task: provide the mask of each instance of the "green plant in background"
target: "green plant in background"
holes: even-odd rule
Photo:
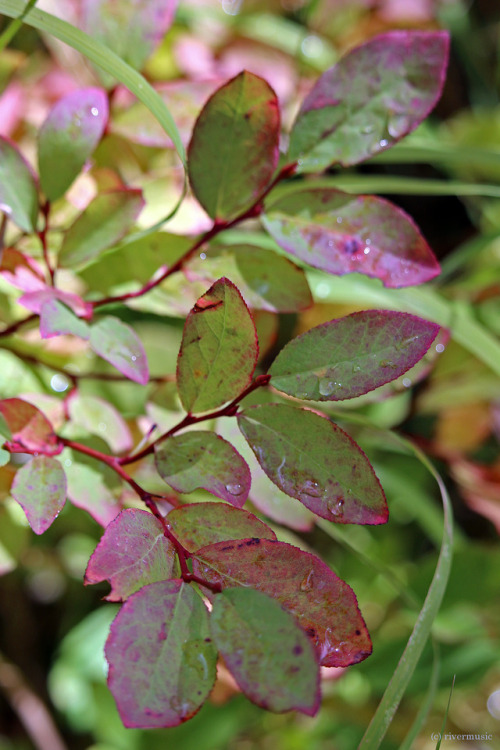
[[[424,725],[436,691],[439,660],[435,621],[450,572],[452,537],[447,489],[423,453],[385,429],[399,422],[398,411],[409,387],[424,380],[450,336],[498,371],[498,344],[467,308],[430,287],[413,288],[439,275],[439,263],[411,217],[387,199],[362,194],[371,178],[332,172],[335,166],[351,167],[385,152],[420,125],[440,97],[447,63],[448,37],[444,31],[389,31],[351,50],[315,82],[283,137],[279,98],[264,77],[246,71],[202,84],[186,82],[187,95],[200,102],[192,130],[184,124],[186,102],[175,88],[155,91],[138,72],[174,22],[175,3],[87,2],[74,7],[80,29],[36,8],[24,14],[24,22],[69,44],[96,64],[101,86],[74,87],[52,104],[36,131],[37,175],[13,140],[0,140],[3,298],[7,321],[1,334],[7,373],[32,372],[39,379],[33,396],[24,376],[7,377],[0,407],[4,490],[21,506],[35,534],[52,533],[68,514],[67,499],[106,529],[86,566],[85,584],[111,583],[108,601],[123,602],[107,636],[108,683],[126,727],[174,727],[195,715],[213,689],[218,654],[243,693],[264,710],[316,714],[320,704],[320,668],[356,665],[372,653],[372,642],[352,589],[294,533],[320,528],[378,571],[419,614],[398,665],[392,664],[383,698],[359,746],[379,748],[433,630],[434,663],[429,694],[405,741],[408,748]],[[433,580],[419,599],[389,567],[363,551],[379,532],[357,539],[343,525],[383,525],[388,519],[384,477],[407,489],[390,462],[403,466],[411,452],[437,479],[446,512],[442,544],[437,516],[417,481],[410,486],[422,507],[414,515],[442,549]],[[285,328],[286,314],[309,311],[314,300],[337,300],[355,307],[325,322],[314,320],[297,336]],[[18,17],[18,4],[4,1],[0,11]],[[112,612],[100,621],[97,638],[105,638]],[[94,724],[76,712],[72,719],[84,729]],[[180,133],[168,108],[171,101],[183,126]],[[158,198],[157,174],[171,205]],[[119,745],[139,747],[140,733]],[[390,460],[377,456],[382,437]],[[64,681],[64,659],[52,684]],[[6,571],[14,565],[5,539]],[[461,182],[457,189],[474,195],[474,187]],[[117,81],[138,97],[133,103]],[[242,509],[248,499],[255,514]]]

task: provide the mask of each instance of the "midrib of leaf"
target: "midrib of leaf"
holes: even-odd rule
[[[159,540],[163,538],[163,532],[160,532],[157,537],[155,537],[151,545],[141,556],[142,557],[149,556],[156,546]],[[119,569],[114,572],[113,575],[118,575],[125,571],[130,569],[136,567],[139,561],[136,561]]]

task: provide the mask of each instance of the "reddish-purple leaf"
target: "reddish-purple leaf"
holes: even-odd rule
[[[25,292],[31,292],[46,288],[45,276],[41,265],[34,259],[29,256],[22,253],[14,248],[4,248],[0,262],[0,275],[6,280],[8,284]]]
[[[298,160],[300,171],[321,171],[334,162],[346,166],[358,163],[389,147],[416,128],[435,106],[441,94],[446,72],[450,36],[444,31],[391,31],[380,35],[351,51],[336,65],[321,76],[303,103],[292,130],[288,157],[292,160]]]
[[[367,310],[333,320],[311,329],[292,340],[281,350],[270,369],[272,385],[279,390],[297,398],[319,401],[336,401],[357,397],[396,379],[420,361],[435,339],[440,329],[438,325],[407,313],[382,310]]]
[[[311,716],[315,715],[319,707],[320,695],[319,668],[312,644],[291,614],[263,592],[247,588],[230,588],[215,597],[210,618],[211,628],[215,643],[240,688],[253,702],[265,709],[275,712],[297,710]]]
[[[107,527],[98,545],[90,558],[85,574],[84,585],[95,584],[108,579],[111,585],[111,593],[105,598],[109,601],[121,601],[126,599],[145,585],[169,579],[173,573],[175,553],[172,543],[166,539],[161,523],[148,512],[136,509],[128,509],[121,512]]]
[[[215,92],[207,102],[196,122],[188,151],[188,169],[193,193],[212,219],[224,221],[231,220],[251,206],[269,183],[278,163],[280,119],[277,97],[267,82],[252,73],[243,71]]]
[[[34,291],[29,291],[22,295],[16,302],[34,313],[41,314],[42,308],[45,303],[52,300],[58,300],[68,307],[79,317],[91,317],[93,308],[91,304],[86,302],[76,294],[44,285],[44,288],[39,288]]]
[[[172,488],[181,493],[189,493],[201,487],[236,507],[242,507],[247,499],[251,481],[250,471],[246,463],[232,445],[211,431],[192,431],[171,438],[155,447],[155,460],[158,473]]]
[[[39,132],[38,158],[41,186],[48,199],[54,201],[63,195],[77,176],[101,139],[108,119],[108,102],[106,92],[97,88],[84,88],[70,93],[58,101],[50,111]]]
[[[26,515],[29,525],[36,534],[40,535],[49,528],[64,506],[66,499],[66,478],[65,473],[59,461],[53,457],[42,455],[34,457],[17,471],[12,484],[11,493],[14,498],[22,507]]]
[[[236,586],[252,587],[267,594],[279,602],[294,615],[315,646],[322,666],[346,666],[363,660],[371,653],[372,645],[354,593],[348,585],[334,574],[332,570],[317,557],[286,543],[260,539],[248,539],[234,542],[222,542],[208,546],[198,551],[193,559],[193,571],[208,581],[221,584],[224,589]]]
[[[172,727],[184,722],[197,712],[206,699],[214,683],[217,654],[210,635],[208,613],[202,600],[190,585],[178,579],[150,584],[132,595],[122,607],[112,624],[105,651],[109,666],[108,685],[115,699],[122,721],[126,727],[147,728]]]
[[[356,272],[382,280],[384,286],[391,288],[405,287],[425,282],[439,274],[440,266],[426,241],[413,221],[404,211],[386,200],[371,196],[353,196],[334,189],[302,189],[284,197],[268,206],[262,220],[268,232],[282,248],[311,266],[338,275]]]
[[[0,137],[0,213],[4,214],[22,231],[30,233],[34,231],[36,227],[39,206],[38,201],[38,191],[32,169],[13,143],[4,137]]]
[[[227,278],[221,278],[199,299],[186,319],[177,365],[177,383],[181,402],[186,410],[195,413],[214,409],[235,398],[250,384],[258,356],[258,344],[254,322],[237,288]]]
[[[57,455],[62,451],[63,447],[59,442],[51,424],[39,409],[24,400],[15,398],[0,400],[0,412],[3,416],[11,432],[13,444],[17,447],[24,448],[28,451],[37,451],[42,452],[46,455]]]
[[[48,299],[42,304],[40,311],[40,334],[41,338],[49,338],[65,334],[72,334],[87,341],[90,335],[90,329],[87,323],[80,318],[74,315],[71,309],[67,307],[56,298]]]
[[[276,535],[272,530],[254,515],[242,509],[235,508],[224,503],[194,503],[176,508],[169,513],[166,518],[170,528],[176,537],[189,552],[194,552],[202,547],[222,541],[254,537],[276,540]]]
[[[387,522],[388,512],[384,492],[366,455],[350,436],[322,414],[284,404],[268,404],[248,408],[238,414],[238,424],[268,477],[285,493],[300,500],[304,505],[322,518],[339,523],[378,524]]]
[[[92,325],[90,333],[90,346],[97,354],[107,361],[128,378],[142,385],[147,384],[149,379],[149,369],[146,354],[141,341],[133,329],[116,318],[108,316]]]

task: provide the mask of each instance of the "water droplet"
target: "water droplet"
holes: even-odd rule
[[[406,388],[407,388],[411,387],[412,383],[411,379],[407,378],[404,378],[402,382],[403,386]]]
[[[328,241],[328,245],[329,247],[333,247],[334,243],[332,239]]]
[[[343,515],[344,498],[337,496],[336,497],[327,499],[326,504],[328,510],[331,514],[335,516],[339,516]]]
[[[91,110],[91,114],[95,117],[97,117],[99,115],[99,111],[96,107],[92,107]]]
[[[370,253],[370,249],[369,247],[365,247],[363,251],[364,254],[367,255]]]
[[[378,362],[380,367],[385,368],[389,368],[393,369],[397,367],[397,365],[395,365],[395,363],[390,360],[383,359]]]
[[[50,383],[52,389],[57,392],[63,392],[68,389],[69,383],[68,379],[61,374],[56,374],[52,376]]]
[[[437,353],[441,353],[444,351],[445,347],[443,344],[437,344],[435,347],[435,349]]]
[[[352,372],[355,373],[360,372],[362,368],[358,365],[352,365]]]
[[[393,138],[400,138],[409,130],[410,124],[408,117],[405,115],[398,115],[400,116],[395,116],[388,122],[387,127],[388,134]]]
[[[137,359],[137,356],[136,355],[132,355],[131,358],[131,359],[134,363]]]
[[[100,422],[98,425],[98,430],[102,432],[106,431],[107,429],[107,424],[104,422]]]
[[[324,298],[328,296],[329,292],[329,287],[328,283],[320,282],[316,288],[316,296],[320,298]]]
[[[367,125],[361,128],[361,133],[367,135],[371,134],[374,130],[374,126],[370,124]]]
[[[199,259],[205,260],[207,256],[206,257],[206,253],[202,252],[203,253],[200,253],[199,257],[201,258]]]
[[[342,217],[338,216],[336,220],[337,223],[340,224],[342,223],[343,219]]]
[[[242,494],[243,490],[243,488],[241,484],[235,483],[233,484],[226,484],[225,487],[226,491],[230,494],[234,496],[237,496]]]
[[[381,139],[379,142],[379,146],[380,148],[384,148],[388,146],[389,145],[389,141],[386,139]]]
[[[326,378],[320,380],[319,385],[319,391],[322,396],[328,396],[332,394],[337,388],[341,387],[342,383]]]
[[[307,35],[303,40],[301,44],[301,50],[303,55],[310,58],[316,58],[320,56],[323,50],[323,43],[321,39],[315,35]]]
[[[319,485],[316,481],[310,480],[306,480],[301,488],[301,492],[311,497],[316,498],[321,497],[323,493]]]
[[[311,591],[313,587],[313,583],[314,571],[312,568],[304,577],[300,585],[300,590],[304,592]]]
[[[65,459],[64,464],[66,467],[70,467],[72,464],[73,463],[71,459]]]
[[[372,245],[371,244],[371,239],[367,238],[365,241],[365,245],[368,246]]]

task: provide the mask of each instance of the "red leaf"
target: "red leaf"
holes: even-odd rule
[[[58,455],[64,447],[59,442],[52,426],[43,413],[30,403],[18,398],[0,400],[0,412],[3,416],[12,434],[12,442],[16,447],[24,448],[28,451],[38,451],[46,455]]]

